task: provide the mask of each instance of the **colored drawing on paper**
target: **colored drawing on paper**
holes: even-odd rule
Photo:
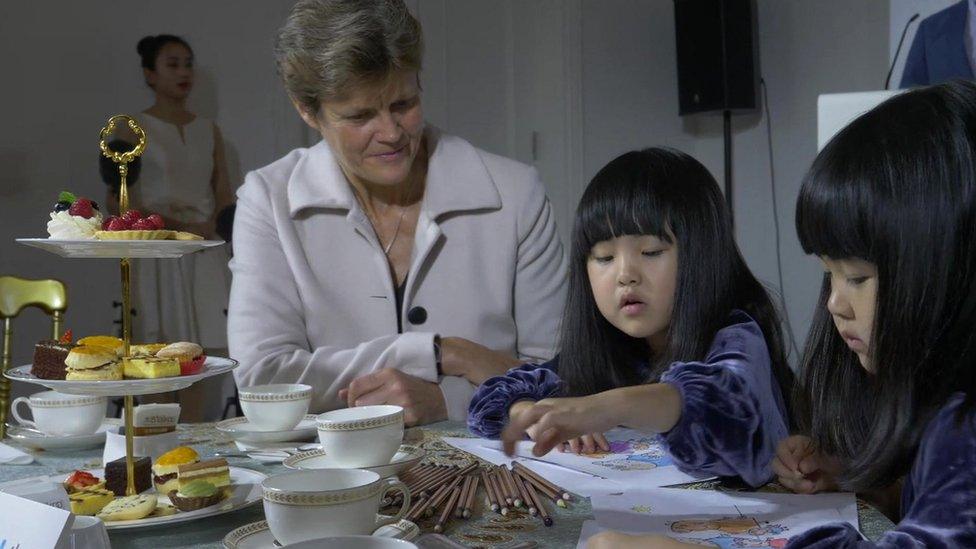
[[[584,457],[594,459],[593,464],[599,466],[618,471],[646,470],[673,464],[673,460],[654,437],[643,437],[610,441],[610,452],[597,452],[589,454],[583,454]]]
[[[669,524],[670,532],[678,534],[689,534],[693,533],[705,536],[698,537],[672,536],[682,541],[725,549],[759,548],[778,549],[784,548],[789,536],[784,534],[789,529],[780,524],[757,520],[757,518],[746,516],[724,517],[715,519],[687,520],[676,521]]]

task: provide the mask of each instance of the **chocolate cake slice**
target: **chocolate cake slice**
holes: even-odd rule
[[[126,496],[126,465],[125,456],[118,459],[110,462],[105,465],[104,472],[107,489],[112,491],[118,496]],[[134,475],[136,492],[140,493],[152,487],[151,461],[149,457],[134,457]]]
[[[43,340],[36,343],[35,347],[31,372],[35,376],[42,379],[64,380],[66,376],[66,369],[65,360],[68,354],[77,345],[70,343],[64,343],[54,340]]]

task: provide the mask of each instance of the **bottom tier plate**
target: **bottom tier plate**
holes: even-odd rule
[[[147,518],[135,520],[104,522],[108,531],[155,527],[196,520],[202,518],[227,513],[260,502],[262,498],[261,482],[268,477],[264,474],[250,469],[231,466],[229,469],[233,490],[230,496],[219,503],[205,508],[187,512],[180,511],[173,515]],[[53,482],[60,483],[64,481],[66,474],[55,475],[38,477],[32,480]],[[99,478],[104,478],[104,469],[92,469],[87,471]],[[170,503],[168,496],[158,496],[159,502]],[[0,484],[0,488],[8,484],[24,482],[24,479]],[[143,493],[156,493],[153,488]]]

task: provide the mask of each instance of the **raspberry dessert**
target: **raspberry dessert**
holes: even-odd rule
[[[65,191],[60,193],[59,199],[50,215],[50,221],[46,224],[50,239],[71,240],[89,240],[94,238],[96,232],[102,227],[102,217],[96,202],[84,197],[77,197],[72,193]]]
[[[140,211],[133,209],[129,209],[120,216],[110,216],[102,223],[101,230],[95,234],[95,238],[102,240],[148,240],[173,239],[176,231],[165,230],[165,224],[161,216],[157,214],[152,214],[144,217]]]

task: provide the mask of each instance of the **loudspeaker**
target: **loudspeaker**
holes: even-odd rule
[[[675,13],[679,99],[679,115],[711,111],[750,110],[757,108],[758,71],[754,18],[754,6],[752,0],[674,0]]]

